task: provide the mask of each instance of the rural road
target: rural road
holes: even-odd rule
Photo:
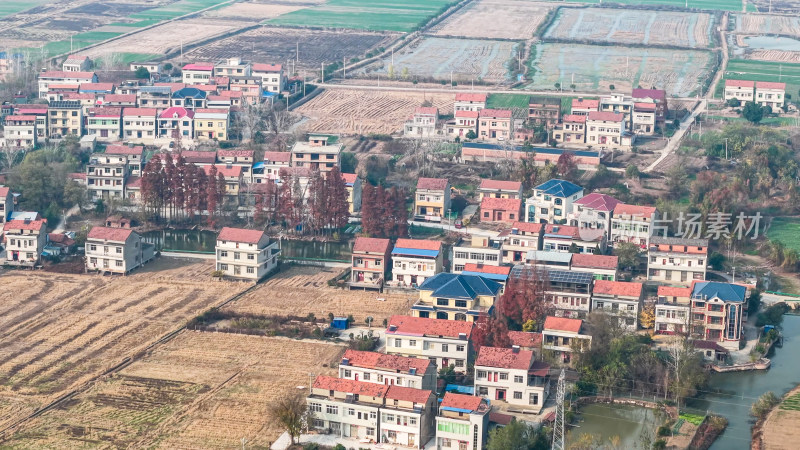
[[[451,231],[459,233],[481,236],[485,236],[493,238],[499,235],[498,231],[480,229],[475,227],[469,228],[468,225],[458,230],[455,226],[442,223],[409,220],[409,225],[422,226],[432,228],[439,228],[447,231]]]
[[[660,157],[646,168],[644,172],[648,173],[652,171],[666,158],[677,149],[682,139],[689,130],[690,126],[698,115],[707,108],[707,99],[703,99],[695,108],[692,113],[680,123],[680,127],[672,137],[664,148]]]
[[[727,41],[727,36],[726,31],[728,26],[729,14],[727,11],[723,16],[723,17],[718,27],[719,31],[719,35],[722,54],[722,60],[718,69],[716,72],[711,84],[709,86],[706,96],[707,99],[712,98],[714,95],[715,88],[723,76],[727,67],[729,59]]]

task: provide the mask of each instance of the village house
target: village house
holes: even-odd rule
[[[153,108],[124,108],[122,115],[122,121],[123,139],[127,142],[148,145],[153,145],[155,140],[156,133],[157,113],[157,109]]]
[[[501,240],[479,235],[472,235],[470,239],[465,242],[462,240],[453,245],[452,250],[452,273],[458,273],[462,272],[468,263],[498,266],[502,263],[502,242]]]
[[[9,147],[23,148],[24,149],[33,148],[38,144],[37,121],[37,117],[33,115],[10,115],[5,117],[3,131],[4,136],[2,142],[2,146]]]
[[[160,111],[170,107],[171,101],[171,86],[142,86],[137,92],[138,105],[143,108],[155,108]]]
[[[47,137],[48,131],[48,105],[44,104],[15,104],[8,115],[31,116],[35,116],[36,120],[36,127],[35,132],[37,136],[37,141],[41,142],[43,138]]]
[[[570,115],[564,115],[560,124],[556,125],[552,132],[553,139],[558,143],[563,144],[584,144],[586,137],[586,127],[587,115],[568,114]]]
[[[655,319],[654,330],[655,334],[688,334],[690,331],[690,324],[692,287],[658,286],[657,295],[657,301],[655,307]]]
[[[505,144],[501,145],[482,142],[462,142],[460,162],[465,163],[490,162],[501,162],[527,160],[533,159],[535,166],[543,166],[547,164],[557,164],[558,159],[565,153],[570,153],[579,168],[595,169],[600,162],[600,155],[598,151],[584,150],[577,150],[549,147],[535,147]]]
[[[552,251],[530,250],[525,256],[524,264],[543,268],[561,270],[570,270],[571,261],[574,254],[570,253]]]
[[[278,241],[269,238],[263,231],[224,227],[219,233],[216,240],[216,271],[223,272],[226,277],[243,279],[257,282],[272,272],[277,268],[280,250]]]
[[[243,172],[241,166],[225,165],[215,165],[215,164],[203,166],[203,167],[207,176],[211,176],[212,171],[212,167],[216,167],[217,177],[221,174],[225,181],[225,193],[226,201],[236,204],[238,202],[238,198],[243,182]]]
[[[112,107],[135,108],[137,105],[137,99],[136,94],[105,94],[102,99],[102,106]]]
[[[620,325],[630,331],[636,331],[638,324],[638,316],[639,312],[643,306],[643,284],[634,282],[595,280],[592,295],[592,311],[602,311],[608,314],[618,317]]]
[[[522,196],[522,183],[514,181],[503,181],[486,179],[482,179],[477,191],[480,199],[481,200],[488,197],[494,198],[515,199],[520,199]]]
[[[489,419],[492,408],[487,400],[477,396],[447,392],[444,396],[439,408],[438,414],[436,418],[436,449],[470,450],[485,448],[488,439]]]
[[[106,148],[105,155],[110,156],[124,155],[127,159],[127,167],[128,173],[139,176],[144,167],[144,159],[143,146],[123,145],[108,145]]]
[[[568,215],[569,219],[568,221],[569,225],[584,229],[603,230],[607,237],[610,235],[612,215],[616,206],[622,202],[608,195],[599,193],[591,193],[575,201],[573,205],[573,211]]]
[[[213,66],[213,74],[215,77],[226,76],[250,76],[251,74],[252,66],[250,62],[242,61],[242,59],[238,57],[231,57],[233,58],[228,58],[219,62]]]
[[[742,103],[754,101],[755,89],[755,81],[745,80],[725,79],[724,95],[724,99],[726,102],[733,99],[739,100]]]
[[[203,84],[207,84],[213,75],[214,66],[212,64],[202,63],[194,63],[185,65],[182,69],[182,82],[188,85]]]
[[[504,293],[504,288],[509,278],[512,267],[508,266],[500,266],[488,265],[480,263],[465,263],[461,274],[478,276],[495,281],[501,284],[500,294]]]
[[[343,148],[343,144],[339,143],[337,136],[327,135],[312,135],[309,135],[308,142],[297,142],[293,145],[291,150],[292,158],[292,165],[295,167],[304,167],[314,170],[318,170],[324,174],[332,170],[334,166],[340,167],[340,158]]]
[[[779,82],[756,81],[755,84],[755,94],[754,101],[763,107],[769,107],[773,113],[777,113],[784,105],[786,96],[785,92],[787,83]]]
[[[491,315],[494,305],[498,298],[502,285],[492,280],[480,276],[448,273],[439,273],[434,276],[425,280],[418,288],[419,294],[419,300],[411,307],[412,315],[416,317],[475,322],[481,314]]]
[[[97,82],[82,82],[79,86],[79,93],[87,94],[86,93],[95,95],[96,98],[101,99],[105,95],[109,94],[113,94],[115,90],[115,84],[106,82],[101,83]]]
[[[708,341],[716,342],[728,350],[739,350],[739,342],[742,336],[745,317],[745,306],[747,290],[744,286],[729,283],[700,281],[693,283],[691,301],[691,328],[692,334]]]
[[[609,238],[612,243],[625,242],[634,243],[644,249],[648,247],[650,240],[654,233],[654,223],[658,217],[656,207],[631,205],[620,203],[614,207]]]
[[[385,399],[385,407],[381,409],[380,439],[381,443],[421,449],[435,436],[434,423],[437,401],[434,391],[390,385],[387,391]]]
[[[57,101],[50,102],[48,110],[48,136],[52,138],[66,135],[83,136],[83,114],[81,102],[77,101]]]
[[[602,111],[600,112],[590,112],[587,117],[587,135],[586,144],[590,146],[613,150],[631,150],[633,142],[633,137],[627,130],[626,121],[625,117],[622,113],[608,112]]]
[[[172,140],[176,132],[182,141],[191,141],[194,136],[194,128],[193,128],[195,112],[182,107],[170,107],[161,112],[158,117],[158,128],[157,126],[158,137],[167,140]]]
[[[688,285],[695,281],[705,280],[708,254],[708,239],[688,239],[669,237],[654,237],[650,239],[648,255],[648,280]]]
[[[9,218],[14,211],[13,195],[8,187],[0,185],[0,225],[4,225],[9,219]]]
[[[95,96],[95,94],[87,93],[65,93],[58,98],[54,98],[48,101],[51,103],[62,100],[67,101],[76,101],[80,102],[81,106],[81,111],[84,118],[88,116],[89,110],[95,107],[97,103]]]
[[[623,94],[610,94],[612,95],[602,96],[599,101],[599,112],[623,114],[626,125],[630,123],[630,120],[633,109],[634,102],[632,98],[628,98]]]
[[[584,272],[592,274],[595,280],[602,280],[615,281],[618,276],[618,257],[611,255],[587,254],[572,254],[570,262],[570,270],[576,272]]]
[[[573,211],[573,203],[583,196],[583,188],[568,181],[557,179],[553,179],[535,187],[532,196],[526,200],[526,221],[536,223],[566,223],[568,215]]]
[[[192,164],[199,167],[204,168],[208,166],[215,165],[217,159],[215,151],[205,151],[183,150],[179,156],[182,156],[187,164]],[[178,160],[178,154],[172,153],[173,162],[177,164]]]
[[[539,413],[543,407],[549,394],[549,376],[550,366],[543,362],[536,361],[535,352],[528,350],[523,350],[516,346],[509,348],[502,348],[482,346],[479,351],[475,363],[475,372],[474,387],[476,395],[487,399],[493,402],[503,402],[508,405]]]
[[[524,261],[525,257],[529,251],[535,251],[541,249],[543,224],[517,221],[511,224],[511,228],[507,229],[500,233],[499,237],[504,239],[502,247],[502,263],[519,263]]]
[[[436,178],[428,178],[420,177],[418,181],[416,189],[414,210],[415,220],[424,220],[441,222],[445,214],[449,214],[451,197],[450,186],[448,179]]]
[[[522,209],[522,200],[518,198],[504,198],[484,197],[481,202],[480,207],[480,218],[482,222],[503,222],[511,224],[517,221],[521,218],[520,213]]]
[[[261,101],[262,96],[261,77],[237,77],[237,81],[230,83],[229,92],[241,92],[241,100],[243,104],[252,105],[258,105]]]
[[[357,174],[343,173],[342,177],[345,183],[346,189],[348,193],[348,205],[349,213],[352,215],[361,210],[362,192],[362,183]]]
[[[89,109],[87,119],[87,135],[96,137],[99,142],[115,142],[120,139],[122,130],[122,108],[114,107],[98,107]]]
[[[443,258],[442,245],[441,241],[410,239],[398,239],[392,252],[392,285],[403,287],[415,287],[422,284],[425,280],[443,271]]]
[[[368,382],[386,385],[393,385],[419,389],[436,391],[437,369],[434,361],[427,358],[410,357],[373,352],[348,349],[344,354],[339,365],[339,378]]]
[[[282,65],[278,64],[270,64],[256,63],[252,65],[252,76],[262,77],[262,88],[266,91],[272,93],[279,93],[284,89],[285,79]]]
[[[84,72],[89,71],[92,67],[92,63],[91,59],[86,56],[82,55],[69,55],[62,64],[62,70],[65,72]]]
[[[530,96],[529,100],[528,109],[528,120],[534,124],[544,124],[547,128],[551,128],[557,124],[561,115],[561,99],[557,97]]]
[[[637,135],[651,136],[655,134],[656,122],[656,109],[657,105],[654,103],[635,102],[632,115],[632,132]]]
[[[254,162],[255,152],[252,150],[218,150],[216,154],[217,162],[225,165],[240,166],[242,167],[243,179],[248,183],[252,182],[252,167]]]
[[[95,226],[89,232],[85,243],[86,263],[86,270],[108,273],[126,274],[148,262],[155,257],[155,248],[153,244],[146,243],[139,234],[128,228],[114,228]]]
[[[601,254],[605,252],[606,244],[606,234],[605,230],[592,229],[561,225],[555,225],[547,224],[544,229],[542,241],[542,249],[546,251],[552,251],[576,253],[588,253]]]
[[[394,315],[389,319],[385,334],[386,340],[386,353],[415,357],[424,357],[435,361],[438,368],[453,366],[454,370],[459,373],[466,373],[468,367],[472,361],[471,357],[472,351],[470,339],[473,327],[473,322]]]
[[[593,282],[593,277],[591,273],[556,269],[552,269],[542,265],[520,265],[514,266],[511,272],[511,278],[531,280],[538,284],[539,289],[543,290],[548,301],[553,304],[555,311],[554,315],[558,317],[585,318],[591,310],[591,298]]]
[[[514,345],[522,350],[530,351],[534,353],[534,359],[538,359],[541,353],[542,335],[540,332],[510,331],[509,330],[508,337],[513,349]]]
[[[6,244],[5,249],[6,259],[5,264],[9,265],[27,267],[33,267],[40,262],[41,256],[47,242],[46,220],[10,220],[5,223],[3,229]]]
[[[390,239],[385,239],[362,237],[357,237],[352,250],[351,278],[349,284],[350,288],[376,289],[381,290],[391,267],[389,256],[391,245]]]
[[[80,84],[76,83],[72,83],[56,84],[54,83],[49,85],[49,90],[46,94],[45,98],[49,102],[65,100],[82,100],[91,106],[95,106],[95,98],[94,94],[80,94],[79,91]]]
[[[591,336],[583,332],[583,321],[579,319],[562,318],[558,317],[548,316],[545,320],[542,333],[543,338],[543,342],[542,346],[543,350],[551,351],[565,363],[569,363],[571,359],[571,354],[573,350],[572,346],[575,342],[581,349],[585,349],[591,346]]]
[[[196,109],[194,119],[194,137],[198,140],[228,140],[229,116],[228,111],[224,109]]]
[[[656,103],[655,114],[656,124],[663,126],[666,121],[669,110],[666,91],[662,89],[653,89],[633,88],[631,96],[634,102],[634,110],[636,107],[636,103]]]
[[[153,74],[162,73],[162,67],[161,63],[155,62],[132,62],[129,66],[130,71],[134,72],[143,67],[152,75]]]
[[[56,85],[63,84],[97,83],[98,79],[97,76],[94,72],[84,71],[75,72],[59,71],[46,71],[38,74],[38,88],[39,98],[46,98],[48,92],[49,92],[51,83]]]
[[[477,93],[459,93],[455,95],[454,110],[455,112],[462,111],[470,111],[477,112],[486,107],[487,94]]]
[[[704,361],[713,363],[724,364],[730,354],[730,350],[723,347],[715,342],[697,339],[691,340],[696,352],[702,356]]]
[[[263,161],[253,164],[253,177],[256,183],[264,183],[269,181],[276,182],[280,177],[280,170],[290,167],[291,156],[291,152],[284,152],[266,151],[263,156]]]
[[[416,107],[413,114],[404,125],[404,136],[409,137],[426,138],[438,135],[437,124],[439,116],[438,108],[434,107]]]
[[[241,106],[241,102],[242,94],[241,92],[232,93],[231,91],[224,91],[219,95],[208,95],[206,104],[209,109],[221,109],[230,110],[233,106]],[[232,97],[235,93],[239,101],[236,105],[235,105]]]
[[[589,112],[595,111],[599,111],[600,100],[595,99],[576,98],[578,99],[572,99],[571,104],[571,115],[578,115],[587,116]]]
[[[207,92],[196,87],[186,87],[173,92],[170,97],[170,107],[182,107],[191,110],[207,109]]]
[[[454,118],[446,122],[445,127],[449,136],[453,137],[457,137],[462,140],[467,138],[471,131],[474,139],[477,137],[478,118],[479,114],[478,111],[464,110],[456,110],[454,113]]]
[[[490,140],[503,141],[512,139],[512,111],[505,109],[481,109],[479,112],[479,129],[478,137],[482,140]]]

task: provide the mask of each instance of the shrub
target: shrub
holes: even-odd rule
[[[764,394],[751,406],[751,410],[750,414],[754,417],[761,419],[767,415],[771,409],[780,403],[780,400],[773,392],[769,391]]]
[[[666,449],[666,442],[664,439],[660,439],[658,440],[657,440],[653,443],[652,448],[654,450],[661,450]]]
[[[672,428],[667,425],[662,425],[658,427],[657,431],[657,435],[660,436],[669,436],[671,433],[671,429]]]
[[[225,274],[225,272],[220,270],[216,270],[211,273],[211,276],[215,278],[220,278],[224,276]]]

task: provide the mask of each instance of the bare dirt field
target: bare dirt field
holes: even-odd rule
[[[306,266],[293,266],[288,270],[275,275],[252,291],[226,306],[225,310],[241,313],[260,315],[281,315],[290,314],[302,316],[312,313],[318,318],[327,317],[329,313],[339,316],[353,315],[356,321],[362,323],[367,316],[372,316],[377,324],[382,323],[383,319],[395,314],[407,314],[412,304],[418,297],[415,292],[404,294],[390,294],[367,291],[340,289],[327,286],[327,281],[340,272],[334,269]]]
[[[800,52],[773,50],[755,50],[747,53],[746,58],[761,61],[769,61],[793,63],[800,63]]]
[[[177,329],[190,318],[251,286],[243,283],[210,281],[213,262],[190,262],[169,258],[160,258],[127,277],[103,277],[99,275],[73,275],[39,272],[5,271],[0,276],[0,369],[0,430],[90,379],[103,373],[171,331]]]
[[[455,95],[449,94],[437,94],[409,92],[387,92],[334,89],[329,89],[295,110],[295,111],[311,119],[303,126],[310,132],[335,132],[343,135],[366,134],[372,133],[389,134],[402,130],[404,122],[413,114],[414,108],[420,106],[427,100],[440,109],[440,114],[451,114]]]
[[[800,37],[800,17],[796,16],[789,16],[749,13],[743,14],[738,12],[735,16],[735,33],[750,34],[768,34]]]
[[[800,430],[797,426],[800,421],[800,409],[797,402],[800,401],[800,387],[796,387],[786,395],[781,404],[777,406],[770,412],[762,426],[760,435],[762,444],[762,448],[769,450],[787,450],[797,448],[797,443],[800,439]]]
[[[246,439],[248,448],[266,448],[283,432],[269,415],[268,408],[276,399],[301,391],[298,387],[308,387],[311,374],[332,375],[345,347],[336,344],[232,334],[184,331],[140,360],[67,402],[35,419],[5,443],[25,448],[107,446],[118,448],[239,448],[242,438]]]
[[[531,39],[537,29],[555,5],[551,3],[540,3],[523,0],[480,0],[470,3],[435,27],[431,31],[434,35],[494,39]]]
[[[397,33],[351,32],[344,33],[329,31],[290,29],[265,26],[210,43],[185,53],[185,59],[201,61],[217,61],[228,57],[239,56],[255,61],[266,61],[278,63],[294,62],[299,46],[299,60],[297,67],[304,70],[319,71],[321,63],[341,62],[343,58],[350,59],[356,57],[361,58],[371,49],[386,45],[396,37]],[[310,71],[309,76],[315,73]]]
[[[691,48],[708,48],[715,20],[713,15],[705,13],[697,13],[591,8],[561,8],[545,34],[545,38],[591,42],[679,46]]]
[[[294,4],[282,2],[267,2],[263,3],[253,2],[238,2],[216,10],[208,11],[202,14],[203,17],[226,20],[238,20],[248,22],[260,22],[277,16],[308,7],[308,5],[296,1]]]
[[[800,11],[800,0],[748,0],[748,6],[753,5],[759,11],[768,12],[766,11],[779,12],[793,14],[798,14]]]

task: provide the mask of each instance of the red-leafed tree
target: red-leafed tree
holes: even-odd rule
[[[319,171],[314,171],[309,179],[308,188],[308,195],[306,199],[307,215],[306,226],[306,230],[316,233],[323,229],[327,223],[327,212],[326,210],[327,202],[326,198],[329,194],[326,180]]]
[[[511,346],[511,342],[509,336],[509,329],[505,319],[498,317],[490,317],[485,314],[481,314],[476,322],[472,332],[471,339],[474,348],[476,352],[480,350],[480,347],[485,346],[507,348]]]
[[[557,171],[560,176],[565,179],[570,180],[572,179],[577,169],[577,164],[575,160],[575,155],[571,152],[563,152],[559,157],[557,161]]]
[[[214,226],[218,202],[218,193],[217,184],[214,182],[217,178],[217,167],[212,165],[207,176],[206,197],[206,203],[208,211],[208,218],[207,218],[209,226]]]
[[[334,166],[332,170],[326,175],[326,197],[325,195],[326,205],[325,210],[328,221],[327,225],[335,229],[339,229],[347,225],[350,215],[348,198],[349,196],[346,183],[338,167]]]
[[[531,320],[539,324],[543,323],[545,317],[552,313],[553,307],[546,293],[549,286],[549,280],[546,270],[536,267],[528,267],[518,276],[509,279],[504,293],[499,300],[498,310],[500,316],[508,320],[510,326],[516,329],[521,329],[523,324]]]
[[[259,189],[255,196],[255,207],[254,218],[257,224],[263,225],[271,223],[277,219],[278,191],[277,185],[274,182],[270,181],[266,183],[256,185]]]
[[[362,206],[361,210],[362,226],[362,230],[366,235],[374,237],[375,223],[376,217],[375,217],[373,205],[375,201],[375,196],[376,188],[367,182],[363,185],[362,194]]]
[[[163,194],[162,177],[163,167],[160,155],[156,153],[146,164],[141,177],[141,200],[145,211],[150,211],[158,217],[162,206]]]
[[[373,237],[392,238],[405,237],[408,232],[408,212],[406,208],[406,192],[395,187],[389,190],[384,189],[383,186],[373,187],[367,182],[362,192],[362,228],[366,234]]]

